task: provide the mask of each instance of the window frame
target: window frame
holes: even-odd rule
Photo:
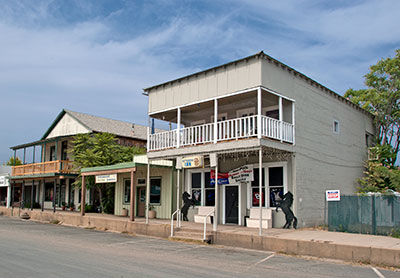
[[[198,206],[206,206],[206,193],[207,189],[209,191],[214,190],[214,197],[215,195],[215,185],[214,188],[206,188],[205,183],[205,173],[209,172],[210,174],[212,169],[210,168],[202,168],[200,169],[193,169],[187,170],[186,182],[188,185],[187,191],[191,196],[191,198],[193,198],[192,193],[193,188],[192,187],[192,174],[195,173],[201,173],[201,185],[200,190],[201,194],[200,205],[195,205]],[[214,205],[215,203],[215,198],[214,200]]]
[[[264,190],[265,190],[264,202],[265,204],[264,208],[276,208],[270,206],[270,197],[269,199],[271,188],[269,184],[269,168],[282,167],[283,167],[283,190],[284,194],[288,192],[288,181],[287,162],[283,161],[279,161],[281,162],[271,162],[263,163],[262,166],[264,170],[264,174],[263,177],[265,184]],[[253,206],[252,203],[252,189],[251,182],[247,182],[247,208],[258,208],[258,206]],[[256,167],[258,172],[258,168],[259,164],[252,164],[254,170]],[[276,188],[280,186],[272,186],[272,188]]]
[[[150,185],[149,200],[148,200],[150,205],[157,206],[161,206],[162,202],[161,203],[162,191],[162,177],[160,176],[153,176],[155,177],[150,177]],[[152,203],[151,200],[151,195],[156,195],[151,193],[151,188],[152,186],[151,181],[155,179],[159,179],[160,181],[160,192],[159,197],[160,195],[160,199],[159,203]]]
[[[340,134],[340,121],[336,119],[334,119],[333,122],[333,127],[332,125],[333,131],[333,133],[336,134]],[[337,130],[336,128],[337,126]]]

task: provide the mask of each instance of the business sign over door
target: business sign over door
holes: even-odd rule
[[[106,183],[117,182],[117,174],[111,174],[107,175],[96,175],[96,183]]]
[[[191,157],[183,157],[182,160],[182,168],[198,168],[203,166],[203,156],[193,156]]]

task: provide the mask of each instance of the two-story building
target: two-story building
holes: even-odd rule
[[[179,171],[183,184],[179,192],[187,191],[195,200],[197,206],[214,207],[218,223],[244,225],[251,209],[263,207],[272,210],[273,227],[281,227],[284,223],[284,214],[273,209],[288,190],[294,194],[293,210],[299,221],[299,227],[322,224],[324,219],[325,189],[339,189],[344,194],[353,194],[356,188],[356,178],[363,176],[363,163],[367,157],[367,146],[374,132],[373,116],[338,94],[292,68],[261,52],[251,56],[144,89],[148,99],[148,117],[168,122],[177,128],[169,131],[150,133],[148,137],[148,159],[174,159],[179,169],[182,161],[197,160],[199,167],[193,167],[193,163]],[[214,176],[218,181],[216,187]]]
[[[72,185],[79,173],[74,169],[73,164],[72,150],[73,146],[73,137],[78,134],[89,133],[100,133],[107,132],[115,135],[118,143],[125,146],[131,146],[146,147],[147,127],[140,125],[86,114],[63,109],[40,140],[11,147],[14,153],[22,156],[23,165],[12,167],[12,173],[10,178],[12,187],[12,205],[30,207],[31,203],[35,206],[45,209],[61,207],[63,203],[73,205],[77,208],[81,201],[81,195],[79,190],[75,190]],[[93,196],[88,191],[86,200],[91,200]],[[27,153],[30,156],[28,160]]]

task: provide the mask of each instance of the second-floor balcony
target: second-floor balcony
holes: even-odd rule
[[[76,172],[73,167],[73,162],[68,160],[55,160],[57,161],[52,161],[37,163],[28,164],[16,166],[12,166],[12,176],[31,176],[45,174],[75,174]]]
[[[262,115],[254,115],[221,121],[215,123],[210,123],[182,128],[169,131],[152,134],[149,135],[148,147],[148,151],[154,151],[187,146],[191,146],[210,143],[216,143],[221,141],[236,140],[247,138],[268,138],[287,143],[294,144],[294,125],[290,123]]]

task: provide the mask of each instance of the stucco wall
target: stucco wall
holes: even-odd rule
[[[366,132],[373,133],[373,125],[371,117],[323,91],[301,78],[263,59],[262,67],[263,71],[263,85],[295,100],[296,104],[295,114],[296,128],[296,144],[295,148],[296,158],[296,213],[300,220],[300,225],[323,224],[324,208],[324,194],[326,189],[340,189],[343,194],[352,194],[356,189],[356,179],[363,175],[363,162],[367,157],[365,137]],[[340,131],[337,135],[333,131],[333,120],[339,121]]]

